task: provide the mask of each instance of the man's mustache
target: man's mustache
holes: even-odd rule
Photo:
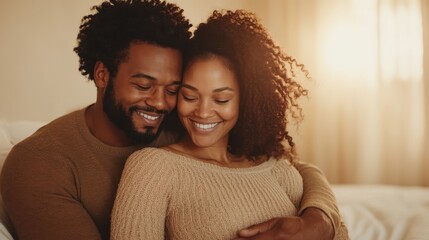
[[[131,107],[130,107],[129,111],[130,113],[138,110],[142,111],[151,112],[159,114],[163,114],[165,115],[169,113],[169,111],[165,110],[159,110],[149,106],[141,107],[137,106],[133,106]]]

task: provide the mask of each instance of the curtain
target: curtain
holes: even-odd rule
[[[275,41],[280,44],[286,53],[293,56],[307,67],[311,74],[311,81],[303,80],[303,84],[309,89],[309,97],[303,101],[305,119],[298,127],[290,126],[294,133],[294,137],[301,160],[316,164],[324,171],[331,183],[359,183],[413,185],[422,185],[429,186],[429,176],[426,172],[429,168],[429,75],[424,69],[428,69],[428,4],[426,0],[310,0],[260,1],[254,0],[248,2],[248,8],[257,13]]]

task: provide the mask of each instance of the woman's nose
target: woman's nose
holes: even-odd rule
[[[213,110],[212,105],[208,102],[210,101],[201,101],[196,111],[196,115],[201,118],[207,118],[213,115]]]

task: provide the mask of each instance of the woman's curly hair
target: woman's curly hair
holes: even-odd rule
[[[158,0],[110,0],[92,8],[95,13],[83,17],[77,39],[77,47],[73,48],[79,57],[79,68],[80,72],[91,80],[94,80],[93,72],[96,61],[100,61],[104,63],[112,76],[116,75],[118,66],[127,56],[130,43],[139,41],[176,49],[183,51],[191,36],[190,27],[192,26],[189,22],[183,15],[183,11],[177,5]]]
[[[265,29],[258,21],[254,14],[243,10],[236,11],[214,11],[207,21],[198,26],[191,41],[189,48],[185,53],[185,63],[187,67],[194,61],[209,57],[209,55],[219,56],[227,61],[235,73],[240,87],[240,109],[238,121],[232,130],[229,137],[229,151],[236,155],[244,156],[252,160],[263,156],[280,158],[285,157],[292,161],[295,157],[294,143],[286,128],[289,116],[298,122],[303,119],[302,110],[297,101],[299,97],[307,95],[307,91],[294,79],[296,75],[294,69],[303,72],[308,78],[308,71],[293,58],[285,54],[272,40]],[[287,142],[289,146],[283,143]]]

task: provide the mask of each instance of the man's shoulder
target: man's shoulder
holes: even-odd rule
[[[61,147],[79,136],[78,132],[77,123],[79,117],[83,110],[78,110],[62,116],[56,119],[41,127],[32,134],[18,143],[13,147],[12,152],[19,153],[22,151],[31,152],[48,152],[51,154],[55,154],[57,148],[61,148]]]

